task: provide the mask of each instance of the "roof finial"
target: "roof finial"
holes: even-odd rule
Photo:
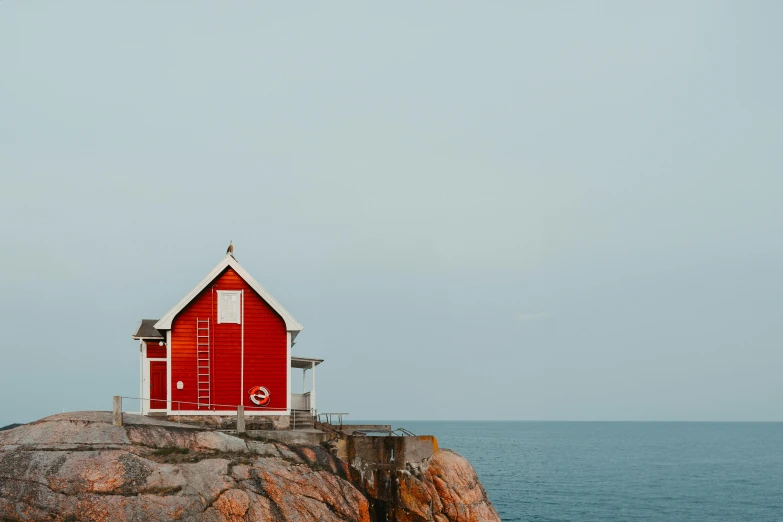
[[[226,254],[227,255],[231,255],[233,258],[233,247],[232,240],[230,240],[230,243],[227,249]]]

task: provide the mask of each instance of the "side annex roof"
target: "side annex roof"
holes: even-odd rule
[[[292,341],[303,328],[301,324],[256,281],[231,255],[227,255],[204,279],[158,321],[153,325],[156,330],[170,330],[174,318],[216,278],[229,266],[265,301],[283,318],[287,331],[292,332]]]
[[[165,339],[165,336],[160,332],[154,328],[154,324],[159,320],[151,319],[142,319],[138,327],[136,333],[133,334],[132,338],[137,340],[146,339]]]

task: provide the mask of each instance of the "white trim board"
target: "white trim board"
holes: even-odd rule
[[[169,401],[172,397],[172,360],[171,362],[172,357],[171,342],[172,333],[169,329],[166,333],[166,348],[167,352],[166,363],[167,377],[166,400]],[[151,388],[150,390],[150,400],[151,398]],[[167,401],[167,406],[169,404]],[[151,407],[151,400],[150,405]]]
[[[291,369],[292,336],[290,332],[287,332],[287,345],[286,347],[287,365],[288,368],[287,373],[286,391],[287,397],[287,409],[291,411],[292,403],[292,391],[291,374],[290,367]]]
[[[145,406],[145,385],[147,385],[148,364],[146,361],[146,356],[147,342],[141,339],[140,344],[140,395],[139,393],[140,401],[140,414],[145,415],[148,410]]]
[[[170,330],[175,317],[215,279],[228,267],[232,268],[247,284],[283,318],[287,331],[292,332],[292,341],[303,327],[290,313],[283,308],[281,304],[248,273],[231,255],[227,255],[221,262],[216,265],[210,273],[155,324],[154,328],[158,330]]]

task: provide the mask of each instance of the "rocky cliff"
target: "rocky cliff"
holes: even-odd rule
[[[397,484],[394,504],[379,513],[371,489],[348,464],[323,447],[314,445],[288,445],[277,442],[245,439],[214,431],[125,414],[124,427],[112,426],[109,412],[80,412],[56,415],[0,433],[0,520],[111,521],[271,521],[280,522],[335,521],[380,522],[387,519],[402,522],[492,522],[500,520],[470,464],[456,453],[439,449],[417,470],[396,470],[392,478]]]

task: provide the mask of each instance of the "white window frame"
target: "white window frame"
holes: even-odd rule
[[[242,290],[236,290],[228,291],[224,290],[217,290],[218,297],[217,320],[217,324],[241,324],[242,311]],[[236,311],[236,320],[232,321],[227,321],[222,319],[221,309],[221,305],[223,302],[224,296],[228,296],[231,295],[236,295],[238,304]]]

